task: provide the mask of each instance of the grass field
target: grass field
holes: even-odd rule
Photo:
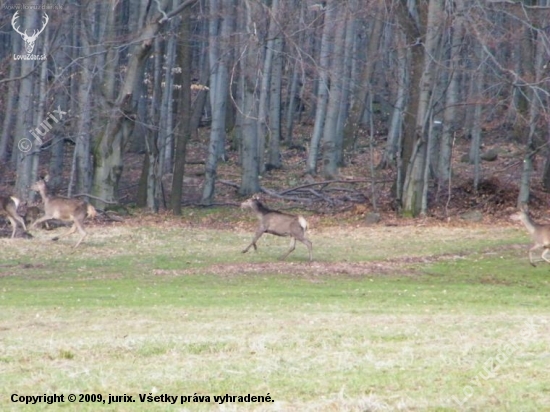
[[[34,231],[34,240],[0,239],[0,410],[44,410],[45,403],[25,407],[11,397],[64,394],[64,402],[51,405],[48,410],[118,411],[255,410],[280,411],[550,411],[550,264],[531,268],[527,259],[527,236],[520,227],[440,227],[434,226],[370,227],[334,226],[313,230],[309,235],[314,247],[314,263],[307,263],[307,250],[301,243],[284,263],[276,259],[288,248],[288,240],[265,235],[259,242],[259,252],[239,253],[251,241],[253,220],[238,229],[212,229],[180,224],[176,218],[151,224],[137,220],[118,226],[90,228],[90,235],[78,250],[71,249],[76,238],[51,243],[52,232]],[[213,397],[249,395],[268,397],[264,402],[234,402]],[[133,395],[133,402],[108,404],[110,395]],[[160,402],[162,394],[177,396],[177,404]],[[77,403],[68,403],[68,394],[77,394]],[[158,402],[147,402],[146,395],[157,396]]]

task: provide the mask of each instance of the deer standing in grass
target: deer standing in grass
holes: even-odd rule
[[[535,223],[529,216],[527,207],[523,206],[521,209],[510,217],[512,221],[519,221],[523,223],[531,237],[534,243],[534,244],[529,250],[529,256],[530,264],[534,267],[536,266],[533,260],[532,254],[534,250],[544,249],[541,256],[544,261],[550,263],[550,261],[546,256],[549,251],[550,245],[550,225],[544,225]]]
[[[291,252],[295,250],[296,240],[298,240],[307,246],[309,253],[309,260],[312,261],[312,244],[305,236],[308,226],[307,221],[302,217],[271,210],[264,206],[257,197],[252,197],[241,204],[241,209],[249,208],[255,213],[259,221],[259,226],[253,239],[249,246],[244,249],[241,253],[246,253],[252,245],[256,251],[257,249],[256,241],[265,233],[271,234],[284,237],[291,236],[290,248],[287,253],[282,256],[281,260],[285,259]]]
[[[34,221],[30,228],[33,228],[43,222],[52,219],[73,222],[71,229],[66,233],[52,239],[57,241],[60,237],[67,236],[78,230],[81,236],[74,248],[78,247],[88,233],[83,228],[83,223],[86,216],[95,217],[97,213],[94,207],[83,200],[50,196],[48,193],[46,184],[44,180],[39,180],[31,186],[31,189],[40,193],[44,206],[45,215]]]
[[[0,197],[0,215],[5,215],[11,223],[12,227],[12,231],[11,238],[13,239],[15,235],[17,228],[17,222],[19,222],[22,226],[25,231],[27,230],[25,223],[23,219],[17,212],[20,201],[17,197],[12,196],[10,197]]]

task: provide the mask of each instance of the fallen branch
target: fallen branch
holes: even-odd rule
[[[306,188],[319,185],[323,185],[325,186],[334,183],[349,183],[353,184],[358,183],[375,183],[373,184],[393,182],[393,179],[385,179],[374,181],[370,179],[356,179],[352,180],[333,180],[318,182],[297,186],[293,188],[287,189],[279,193],[283,195],[299,189]]]
[[[311,188],[310,187],[307,191],[317,197],[325,201],[331,205],[334,205],[334,201],[326,196],[315,190]]]
[[[230,186],[235,188],[240,189],[240,185],[234,182],[229,181],[225,180],[218,180],[216,181],[222,184]]]
[[[373,182],[369,179],[356,179],[354,180],[333,180],[306,184],[284,190],[280,192],[260,186],[260,191],[275,198],[289,201],[293,201],[310,205],[315,201],[322,201],[327,203],[332,206],[339,205],[343,203],[342,199],[332,197],[326,192],[339,192],[350,193],[343,199],[355,199],[356,202],[361,202],[360,198],[366,199],[366,196],[359,191],[350,188],[338,187],[328,188],[323,192],[328,185],[334,183],[366,183]],[[226,180],[217,180],[219,183],[239,189],[240,185],[232,181]],[[384,183],[394,181],[390,179],[376,180],[374,183]],[[313,189],[312,186],[322,186],[318,189]],[[298,196],[288,194],[293,192]]]
[[[285,196],[278,193],[272,190],[262,187],[260,187],[260,190],[265,193],[277,198],[287,200],[291,200],[299,202],[305,202],[309,204],[313,201],[310,199],[294,197],[295,196]]]
[[[117,205],[120,203],[118,202],[116,202],[108,201],[102,198],[92,195],[84,193],[80,193],[82,194],[76,194],[72,196],[75,197],[87,197],[101,201],[104,203],[108,204]]]

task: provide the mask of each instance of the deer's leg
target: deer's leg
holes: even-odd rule
[[[79,245],[84,239],[87,235],[87,234],[83,227],[82,221],[78,220],[75,220],[74,222],[76,227],[81,235],[80,239],[78,241],[74,247],[75,248],[79,246]]]
[[[15,220],[21,224],[25,232],[27,231],[26,225],[23,218],[17,214],[14,217]]]
[[[46,216],[42,216],[42,217],[34,221],[31,225],[29,229],[32,229],[39,224],[48,220],[50,220],[50,218]]]
[[[309,260],[311,263],[312,259],[312,243],[307,238],[303,237],[303,239],[297,239],[304,243],[308,249],[309,255]]]
[[[543,260],[549,263],[550,263],[550,260],[544,256],[549,252],[549,249],[547,248],[545,248],[541,256]]]
[[[534,267],[536,267],[536,265],[533,260],[533,256],[532,255],[533,251],[540,249],[540,247],[539,245],[535,245],[529,249],[529,256],[530,264]]]
[[[77,229],[76,225],[76,221],[74,221],[74,222],[70,229],[66,232],[53,238],[52,240],[56,241],[63,237],[65,237],[75,233],[76,229]]]
[[[296,238],[292,237],[291,236],[290,247],[286,254],[283,255],[280,259],[280,260],[284,260],[291,252],[295,250],[296,240]]]
[[[256,241],[263,235],[264,231],[265,230],[261,229],[256,232],[255,236],[252,241],[242,252],[242,253],[246,253],[250,248],[253,245],[255,252],[257,249]]]
[[[7,217],[10,222],[10,223],[12,227],[12,231],[11,238],[13,239],[15,235],[17,227],[17,223],[14,218],[12,218],[9,214]]]

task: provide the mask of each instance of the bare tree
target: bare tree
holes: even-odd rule
[[[29,188],[35,177],[32,171],[36,169],[38,152],[35,138],[29,135],[29,130],[36,128],[38,126],[36,114],[43,116],[43,105],[45,96],[40,96],[40,85],[36,80],[41,78],[29,75],[35,71],[35,65],[42,66],[45,62],[30,60],[23,60],[21,63],[21,71],[22,79],[19,85],[17,114],[15,126],[15,133],[16,139],[12,156],[15,161],[17,169],[17,176],[15,190],[17,197],[24,201],[29,199]],[[27,8],[25,18],[25,23],[29,22],[29,26],[37,26],[40,16],[37,10]],[[33,98],[37,94],[42,104],[37,106],[38,101]],[[36,113],[41,106],[42,113]],[[43,125],[40,131],[42,132],[46,125]],[[31,150],[24,150],[27,148]]]
[[[438,184],[441,185],[447,182],[451,174],[451,156],[452,142],[458,126],[458,116],[457,105],[459,101],[459,74],[463,31],[464,33],[463,19],[459,10],[451,9],[452,5],[447,4],[447,14],[452,16],[452,33],[448,38],[448,52],[449,56],[448,63],[448,88],[445,97],[445,107],[443,117],[443,129],[439,149],[440,153],[437,171],[438,175]],[[457,15],[452,15],[457,12]]]
[[[174,214],[181,214],[182,194],[183,181],[185,170],[186,148],[191,132],[191,119],[192,115],[191,96],[191,74],[192,60],[191,45],[188,39],[191,37],[190,10],[188,9],[183,11],[180,32],[181,45],[179,46],[178,61],[178,66],[182,69],[176,78],[175,84],[179,86],[176,93],[177,107],[177,112],[180,120],[177,124],[174,137],[175,148],[174,171],[172,181],[171,207]],[[181,84],[177,81],[181,78]]]
[[[240,107],[238,109],[239,122],[242,130],[242,162],[241,182],[239,193],[243,195],[250,195],[259,191],[259,183],[260,167],[258,129],[256,121],[258,117],[258,106],[256,97],[258,93],[256,78],[260,45],[259,40],[255,34],[253,17],[258,13],[258,5],[252,2],[245,2],[246,6],[243,15],[241,13],[239,26],[242,32],[240,44],[241,44],[239,67],[240,71],[239,96]]]
[[[348,16],[347,10],[342,3],[334,5],[334,19],[335,23],[334,38],[334,49],[331,64],[331,68],[329,76],[330,82],[330,92],[327,105],[325,123],[323,129],[323,177],[330,179],[337,177],[339,162],[341,156],[343,134],[338,133],[338,123],[341,106],[348,102],[342,101],[345,71],[344,68],[344,58],[346,31],[347,16]]]
[[[283,42],[281,28],[279,4],[279,0],[272,1],[269,26],[266,56],[266,64],[263,71],[270,70],[269,107],[269,126],[268,131],[269,141],[266,164],[273,168],[278,169],[282,167],[280,148],[281,134],[281,91],[283,64],[283,54],[282,56]],[[267,55],[271,53],[271,58],[270,69],[267,63]]]
[[[116,201],[116,195],[119,181],[123,167],[122,159],[125,140],[128,136],[129,130],[124,124],[131,121],[131,116],[135,110],[133,103],[133,96],[137,88],[136,84],[140,81],[146,61],[151,52],[155,37],[170,19],[192,5],[196,0],[187,0],[168,11],[164,11],[156,7],[147,8],[148,2],[141,2],[146,12],[131,42],[132,46],[127,68],[121,81],[121,85],[115,99],[110,104],[107,117],[101,130],[96,137],[93,149],[94,155],[94,169],[92,189],[96,206],[104,206],[109,202]]]
[[[404,213],[414,216],[421,212],[423,197],[425,190],[424,185],[429,184],[425,179],[425,170],[427,158],[428,121],[430,117],[430,97],[433,86],[433,71],[434,67],[433,56],[441,34],[440,24],[445,21],[441,19],[443,0],[430,0],[427,8],[420,3],[417,10],[419,18],[419,23],[416,22],[410,10],[402,10],[403,20],[406,30],[408,41],[419,42],[420,28],[425,28],[425,44],[424,48],[413,47],[412,71],[410,87],[414,91],[410,92],[409,114],[406,118],[403,152],[403,186],[400,199]]]
[[[228,45],[229,37],[233,29],[233,0],[209,0],[210,13],[209,40],[210,86],[210,99],[212,114],[212,122],[208,152],[205,171],[205,179],[202,197],[202,204],[210,204],[214,195],[218,158],[225,158],[225,134],[226,108],[229,89],[229,74]]]
[[[306,173],[313,174],[317,174],[317,161],[321,139],[322,138],[329,92],[329,77],[331,46],[334,29],[334,13],[337,7],[338,0],[328,0],[324,10],[324,16],[323,35],[322,37],[318,71],[319,75],[314,128],[310,144],[306,167]]]

